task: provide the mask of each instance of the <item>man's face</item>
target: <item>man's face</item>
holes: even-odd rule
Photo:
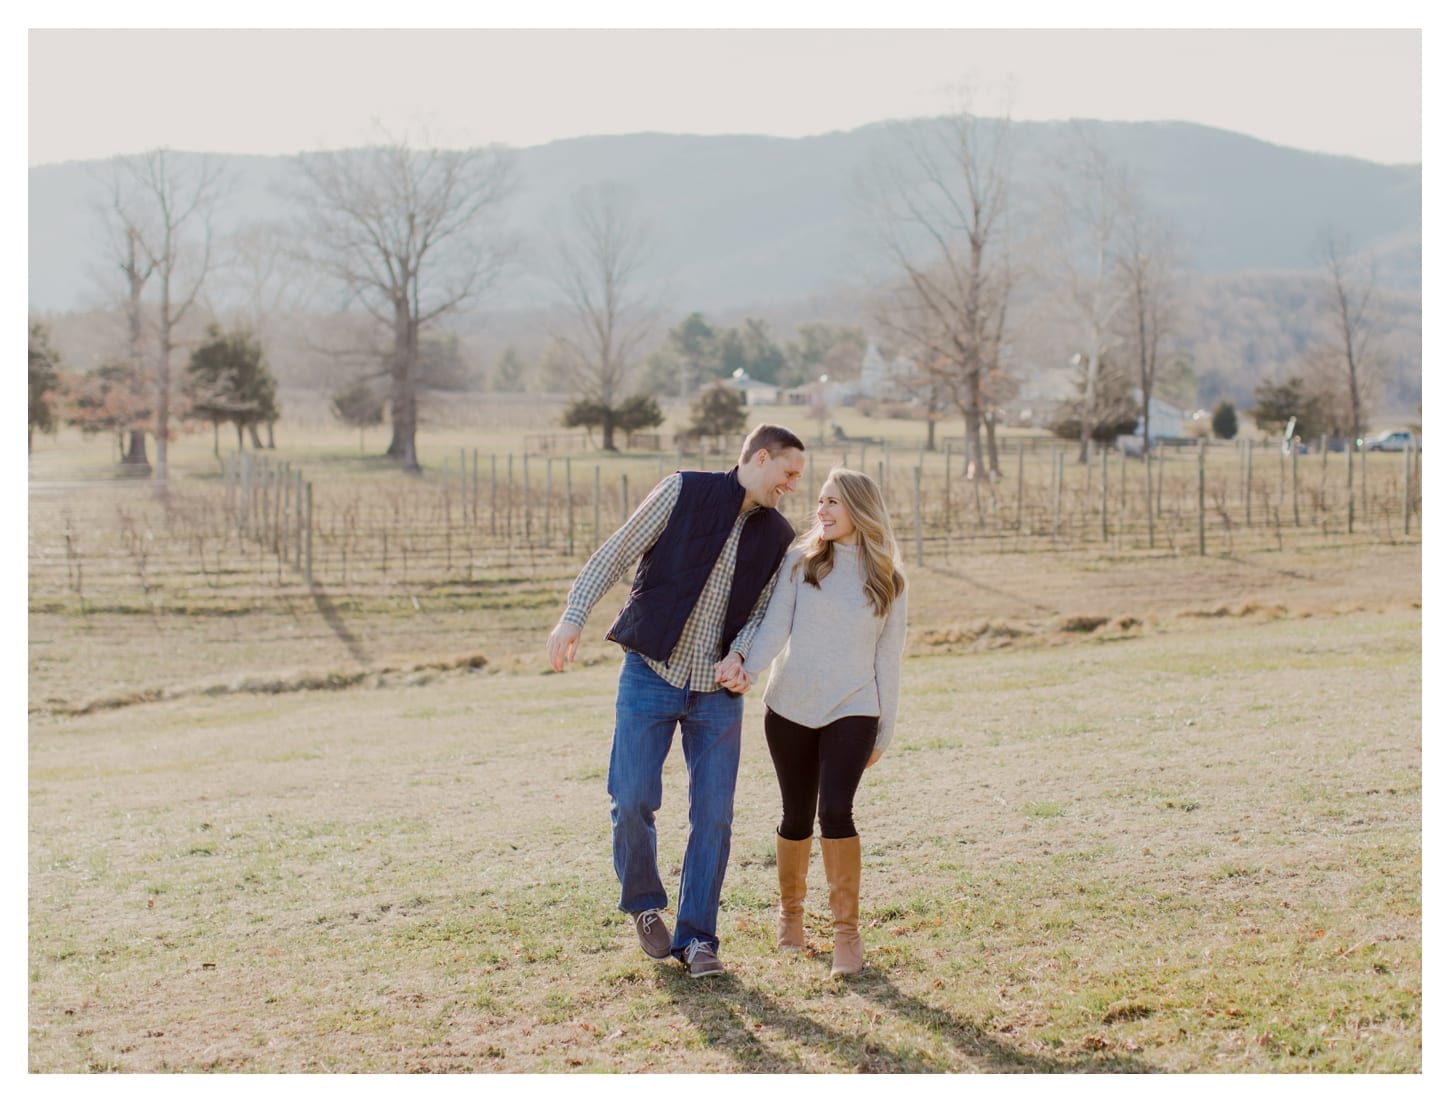
[[[750,461],[750,477],[747,494],[748,498],[763,507],[776,508],[786,493],[794,492],[803,473],[804,455],[800,449],[785,448],[772,458],[766,449],[759,449]]]

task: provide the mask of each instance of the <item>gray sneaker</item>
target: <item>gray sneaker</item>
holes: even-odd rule
[[[642,949],[651,959],[662,960],[670,957],[672,935],[659,909],[652,908],[632,914],[634,926]]]
[[[699,978],[724,974],[725,970],[716,953],[709,945],[697,940],[691,940],[685,951],[684,962],[691,978]]]

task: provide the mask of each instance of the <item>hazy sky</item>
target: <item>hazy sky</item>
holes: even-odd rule
[[[1010,79],[1016,119],[1180,120],[1204,123],[1293,147],[1398,164],[1421,161],[1421,33],[1417,30],[892,30],[190,30],[30,30],[28,44],[28,140],[30,165],[132,152],[159,146],[211,152],[273,154],[364,143],[376,137],[373,122],[447,147],[495,142],[521,147],[579,135],[648,131],[798,136],[851,128],[881,119],[944,113],[956,102],[953,89],[969,79],[980,89],[973,102],[981,113],[998,113],[1001,91]],[[1391,19],[1397,4],[1375,10]]]

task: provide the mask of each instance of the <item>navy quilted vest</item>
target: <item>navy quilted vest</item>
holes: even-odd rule
[[[683,471],[680,495],[658,540],[642,557],[625,604],[606,637],[657,661],[668,661],[737,518],[745,493],[734,468],[727,472]],[[758,597],[773,576],[795,534],[791,524],[775,509],[761,507],[749,516],[743,528],[717,657],[723,656],[725,649],[744,625]]]

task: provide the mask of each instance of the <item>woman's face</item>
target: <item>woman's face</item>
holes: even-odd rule
[[[837,488],[833,480],[828,479],[822,488],[819,496],[816,515],[821,525],[823,539],[847,545],[855,545],[857,536],[855,527],[845,505],[839,498]]]

